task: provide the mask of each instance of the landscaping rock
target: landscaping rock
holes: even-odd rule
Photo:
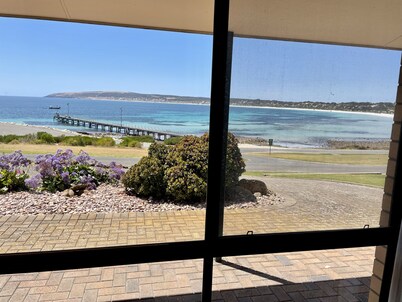
[[[76,196],[75,195],[74,191],[70,189],[67,189],[61,192],[61,196],[70,197]]]
[[[74,195],[79,196],[81,196],[87,188],[87,185],[85,184],[77,184],[79,185],[75,185],[70,188],[74,193]]]
[[[233,188],[227,189],[225,197],[225,200],[239,202],[237,203],[246,202],[256,202],[256,197],[248,190],[240,186],[236,186]]]
[[[79,184],[72,186],[70,189],[74,191],[79,191],[83,190],[82,191],[86,189],[87,187],[87,185],[85,184]]]
[[[259,180],[241,179],[238,185],[243,188],[248,190],[252,193],[261,193],[262,195],[266,195],[268,194],[268,190],[266,184],[262,181]]]

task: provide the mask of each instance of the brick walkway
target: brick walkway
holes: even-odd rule
[[[214,267],[214,300],[219,301],[366,301],[374,256],[374,247],[365,248],[234,257],[224,258],[224,263],[216,263]],[[202,281],[202,259],[161,263],[156,263],[100,268],[0,276],[0,301],[108,301],[138,299],[154,301],[199,301]],[[149,213],[15,216],[0,217],[0,253],[135,244],[203,239],[205,210],[193,211]],[[225,210],[225,234],[244,234],[250,229],[256,233],[270,232],[361,227],[366,224],[378,226],[382,190],[351,185],[294,180],[279,180],[269,179],[270,187],[285,197],[288,202],[281,206],[273,206],[262,209],[247,209]]]

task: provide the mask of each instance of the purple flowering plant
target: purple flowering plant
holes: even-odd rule
[[[20,151],[15,151],[14,153],[6,155],[0,156],[0,193],[7,193],[7,192],[24,190],[27,188],[25,182],[29,176],[28,177],[28,172],[31,161],[26,158]]]
[[[108,165],[106,165],[89,156],[86,152],[82,151],[75,157],[71,149],[65,150],[58,150],[54,155],[50,154],[42,155],[37,156],[35,163],[36,165],[35,169],[40,173],[26,181],[28,187],[32,189],[46,190],[52,192],[61,191],[69,188],[75,185],[84,185],[88,189],[95,189],[101,183],[117,183],[124,173],[122,166],[113,162]]]

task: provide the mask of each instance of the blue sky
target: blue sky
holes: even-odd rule
[[[24,19],[0,18],[0,95],[41,96],[56,92],[104,90],[200,96],[210,96],[210,87],[212,52],[212,36],[104,26]],[[232,97],[287,100],[292,101],[394,101],[399,70],[400,52],[394,51],[302,43],[237,38],[234,43],[232,83]]]

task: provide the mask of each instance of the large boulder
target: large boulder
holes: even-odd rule
[[[248,190],[252,193],[260,193],[263,195],[267,195],[268,191],[266,184],[263,181],[251,179],[241,179],[238,184],[241,187]]]
[[[255,196],[248,190],[240,186],[234,186],[236,187],[231,187],[226,189],[225,195],[225,199],[226,201],[239,203],[246,202],[256,202],[257,200],[256,196]]]

